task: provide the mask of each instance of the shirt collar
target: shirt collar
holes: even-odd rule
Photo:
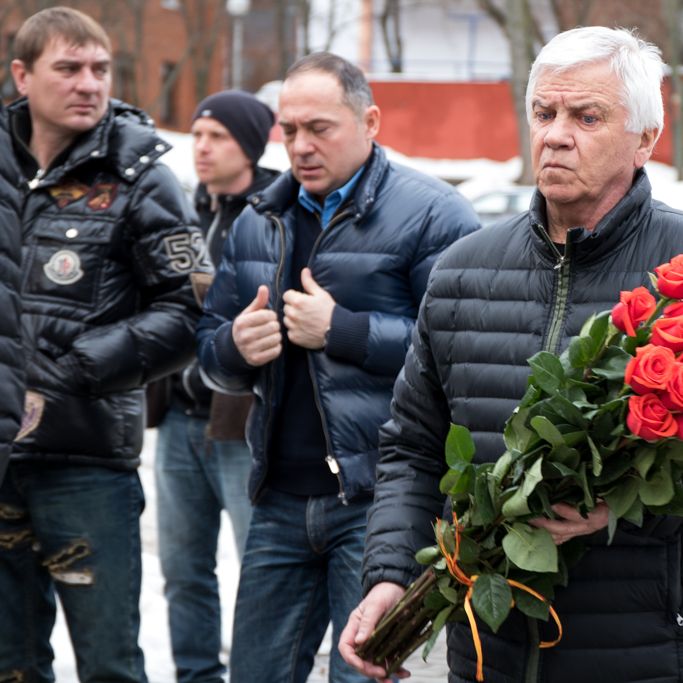
[[[298,198],[299,203],[307,210],[312,213],[320,215],[322,229],[326,228],[336,211],[348,198],[354,190],[360,177],[365,169],[364,164],[344,185],[326,196],[323,206],[301,185],[299,189]]]

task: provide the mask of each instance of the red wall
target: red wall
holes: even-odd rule
[[[509,83],[462,83],[397,81],[393,82],[370,81],[374,96],[382,112],[381,127],[378,141],[406,155],[427,158],[460,159],[485,158],[502,161],[518,155],[517,129]],[[670,164],[672,156],[670,131],[666,124],[653,156],[655,160]],[[669,88],[665,82],[664,93],[667,102]]]

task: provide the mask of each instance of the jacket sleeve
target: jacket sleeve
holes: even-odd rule
[[[0,385],[2,389],[2,410],[0,414],[0,483],[3,478],[9,458],[12,442],[19,430],[24,403],[25,377],[25,362],[20,337],[20,316],[21,312],[20,293],[21,231],[19,182],[12,155],[7,151],[11,149],[11,144],[6,133],[4,111],[0,109],[0,145],[6,150],[0,162],[0,266],[2,272],[0,283],[0,354]]]
[[[89,390],[95,393],[109,393],[132,389],[182,368],[192,359],[194,345],[194,328],[200,312],[192,291],[189,274],[196,270],[211,270],[195,214],[174,175],[166,166],[158,162],[140,178],[134,191],[125,218],[129,237],[128,254],[132,261],[133,275],[138,290],[139,310],[136,314],[108,325],[99,326],[79,336],[74,342],[72,354]]]
[[[240,354],[233,340],[232,333],[233,321],[245,307],[244,301],[250,301],[256,295],[256,291],[245,293],[244,298],[240,297],[235,258],[235,244],[241,230],[249,230],[249,221],[251,209],[247,208],[235,221],[224,244],[222,259],[213,282],[206,295],[203,308],[203,315],[197,327],[197,354],[205,382],[217,390],[230,393],[250,393],[258,369],[249,365]]]
[[[356,364],[371,373],[395,376],[402,367],[408,350],[415,321],[413,317],[393,315],[378,311],[351,314],[336,307],[326,349],[328,354]],[[479,228],[479,221],[468,201],[454,190],[439,194],[433,201],[425,216],[410,266],[409,279],[410,292],[417,308],[422,300],[430,272],[437,258],[450,244]]]
[[[389,581],[406,586],[423,571],[414,558],[417,549],[435,544],[432,526],[435,518],[442,516],[445,497],[439,492],[439,482],[445,470],[444,445],[450,423],[448,404],[437,375],[426,322],[428,295],[422,305],[413,336],[413,343],[406,357],[405,365],[396,382],[391,409],[392,419],[380,429],[380,456],[373,504],[369,512],[363,567],[363,586],[365,593],[378,582]]]

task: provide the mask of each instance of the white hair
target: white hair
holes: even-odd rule
[[[526,93],[526,107],[528,122],[532,122],[532,98],[540,75],[544,70],[557,71],[568,70],[580,65],[606,61],[622,83],[622,102],[628,113],[626,131],[639,134],[656,128],[661,135],[663,127],[663,104],[661,90],[664,68],[659,48],[638,38],[633,31],[596,26],[571,29],[556,35],[542,48],[531,68]]]

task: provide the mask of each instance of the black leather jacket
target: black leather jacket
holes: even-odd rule
[[[2,313],[0,325],[0,386],[2,390],[2,409],[0,413],[0,484],[9,460],[12,442],[18,430],[22,416],[25,378],[24,369],[24,356],[20,339],[20,313],[21,309],[20,292],[21,235],[20,212],[21,193],[18,189],[19,172],[14,157],[10,152],[11,144],[7,131],[8,123],[5,111],[0,104],[0,147],[4,152],[0,157],[0,253],[0,309]]]
[[[194,326],[199,313],[187,274],[208,267],[197,219],[170,169],[156,160],[170,147],[156,135],[149,119],[140,111],[114,100],[99,125],[84,134],[41,175],[24,178],[22,299],[24,304],[23,331],[28,363],[28,387],[44,396],[45,404],[38,428],[15,444],[13,458],[102,465],[117,468],[132,468],[138,466],[143,429],[143,384],[186,365],[192,355]],[[29,116],[27,100],[20,100],[9,107],[14,146],[24,163],[24,173],[30,172],[25,139]]]
[[[648,271],[683,252],[683,214],[652,200],[648,177],[640,171],[628,195],[604,217],[592,233],[577,227],[570,231],[563,255],[550,241],[545,230],[545,200],[537,191],[529,213],[484,229],[458,242],[445,253],[432,274],[405,366],[395,386],[392,420],[382,430],[375,501],[369,514],[364,566],[364,590],[383,580],[405,585],[421,571],[413,556],[420,547],[434,544],[433,518],[443,515],[443,497],[439,492],[439,480],[444,471],[444,442],[450,421],[470,428],[476,444],[476,457],[481,461],[494,461],[503,453],[502,428],[525,391],[529,370],[526,360],[539,350],[562,351],[592,313],[612,309],[622,291],[649,284]],[[496,635],[481,627],[486,683],[576,683],[682,681],[679,655],[683,641],[681,610],[681,517],[655,517],[641,529],[623,523],[609,547],[604,532],[590,537],[591,549],[571,573],[568,588],[558,589],[554,605],[565,627],[562,641],[556,647],[538,651],[519,612],[514,611]],[[473,682],[476,659],[468,626],[455,624],[448,632],[450,683]],[[541,625],[541,640],[554,639],[554,623]]]

